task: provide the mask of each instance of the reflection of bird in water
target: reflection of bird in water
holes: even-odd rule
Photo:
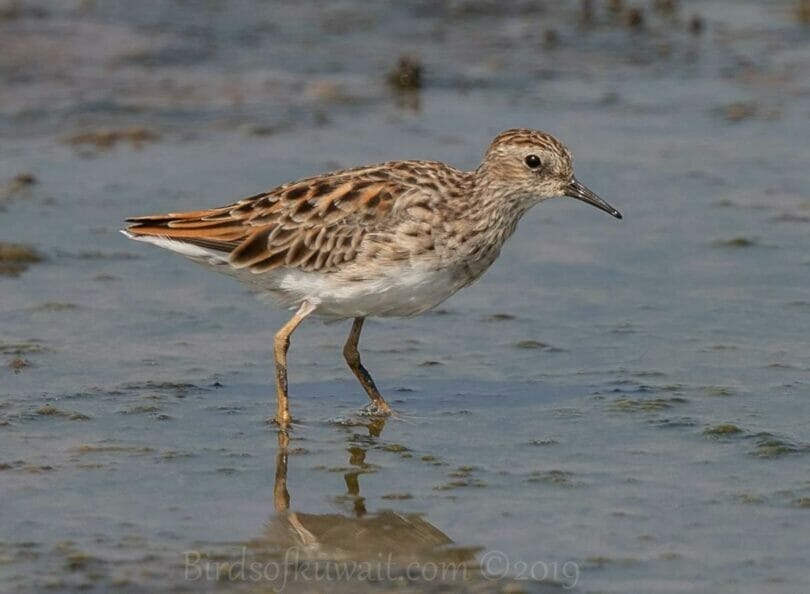
[[[366,461],[367,447],[353,445],[348,449],[350,469],[344,476],[349,498],[354,504],[350,516],[338,513],[324,514],[301,513],[290,509],[290,496],[287,486],[288,453],[289,437],[285,431],[279,431],[279,448],[277,453],[274,492],[274,504],[277,514],[267,525],[261,538],[252,542],[254,546],[267,547],[279,551],[295,548],[299,559],[350,560],[391,560],[398,563],[427,560],[460,563],[474,561],[477,548],[451,547],[454,543],[447,535],[416,513],[404,513],[388,510],[372,513],[367,512],[364,499],[360,495],[360,475],[370,471]],[[366,426],[371,437],[378,437],[384,425],[384,419],[377,418]]]
[[[292,510],[287,481],[289,438],[285,430],[279,431],[274,488],[274,504],[276,512],[259,536],[246,543],[236,563],[226,562],[217,568],[217,579],[224,575],[238,591],[239,581],[246,579],[247,592],[255,592],[255,581],[267,584],[273,592],[349,594],[396,591],[402,594],[492,592],[512,591],[560,594],[562,585],[545,572],[541,579],[524,577],[519,582],[509,577],[508,559],[495,550],[496,565],[476,560],[480,547],[457,546],[451,538],[419,514],[391,511],[369,512],[360,493],[360,475],[374,471],[374,466],[366,461],[367,453],[383,429],[385,419],[375,417],[366,427],[369,436],[353,434],[348,449],[350,467],[344,474],[347,493],[340,498],[352,503],[349,513],[310,514]],[[564,574],[569,580],[577,577]]]

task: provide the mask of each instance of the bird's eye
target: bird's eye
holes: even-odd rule
[[[542,165],[541,160],[538,156],[534,154],[529,154],[531,155],[526,156],[524,160],[525,164],[531,169],[537,169]]]

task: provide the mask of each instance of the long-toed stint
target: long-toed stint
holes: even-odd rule
[[[130,238],[164,247],[239,279],[285,307],[296,310],[291,319],[276,333],[274,343],[277,412],[274,420],[284,428],[292,421],[288,406],[287,355],[291,333],[311,314],[334,319],[354,318],[343,352],[347,363],[372,400],[371,410],[379,415],[392,412],[362,363],[357,345],[366,316],[412,316],[428,311],[480,277],[492,264],[524,213],[535,204],[554,197],[565,196],[584,201],[620,219],[622,214],[574,178],[571,153],[560,141],[545,132],[512,128],[493,139],[479,168],[465,172],[440,162],[415,160],[390,162],[337,171],[292,182],[223,207],[131,218],[132,225],[123,231]]]

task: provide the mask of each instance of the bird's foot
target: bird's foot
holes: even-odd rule
[[[377,417],[388,417],[392,416],[394,411],[388,404],[383,401],[382,403],[372,402],[362,408],[359,414],[362,416]]]
[[[288,429],[292,427],[293,421],[292,416],[288,413],[285,415],[277,415],[273,417],[268,417],[265,421],[269,424],[273,424],[277,426],[281,429]]]

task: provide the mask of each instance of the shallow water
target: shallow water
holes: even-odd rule
[[[10,590],[53,590],[321,590],[328,564],[373,563],[391,574],[329,581],[328,591],[454,591],[711,592],[807,592],[810,427],[807,400],[810,372],[810,175],[808,168],[810,32],[794,19],[794,2],[682,2],[677,19],[646,10],[643,30],[633,31],[598,4],[591,25],[583,24],[578,2],[556,8],[520,2],[507,12],[488,2],[281,5],[248,0],[236,3],[205,2],[192,11],[184,2],[26,3],[0,26],[0,241],[29,246],[41,256],[0,275],[0,576]],[[511,126],[537,127],[557,134],[574,150],[577,176],[624,213],[623,222],[571,200],[545,203],[529,213],[493,268],[478,283],[419,319],[370,321],[363,336],[364,361],[400,414],[380,427],[358,413],[366,399],[339,355],[348,325],[307,322],[295,333],[290,359],[292,413],[300,420],[286,445],[265,420],[273,411],[269,341],[288,314],[258,302],[238,285],[171,254],[128,241],[116,232],[125,216],[218,205],[292,179],[332,168],[394,158],[433,158],[472,169],[494,133]],[[419,95],[392,91],[385,78],[401,53],[419,55],[426,69]],[[256,581],[238,571],[247,561],[284,574]],[[429,571],[462,562],[468,573],[440,578]],[[701,36],[687,31],[693,12],[706,21]],[[118,131],[89,143],[76,133]],[[403,574],[409,561],[426,574]],[[194,579],[201,567],[221,572]],[[27,171],[35,183],[13,180]]]

